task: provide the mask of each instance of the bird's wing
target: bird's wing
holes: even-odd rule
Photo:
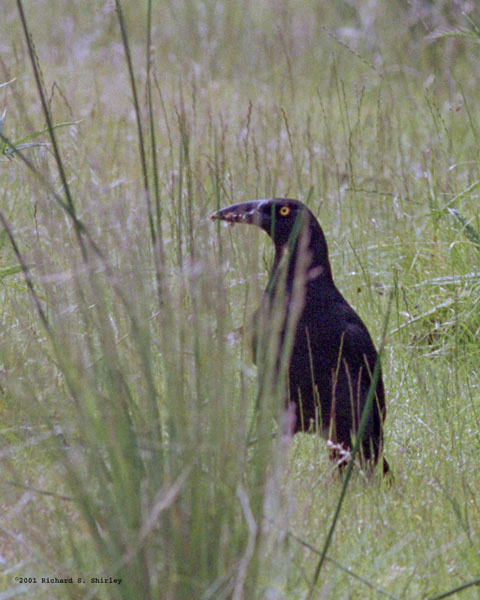
[[[374,345],[367,328],[361,319],[349,305],[345,303],[342,307],[342,321],[344,336],[342,347],[343,347],[342,355],[352,364],[359,363],[365,364],[365,359],[367,360],[369,368],[373,371],[377,355]]]
[[[342,347],[342,357],[348,365],[350,372],[354,371],[358,372],[361,368],[361,396],[366,399],[377,360],[378,360],[378,355],[368,330],[361,319],[349,305],[344,306],[344,337]],[[376,388],[376,401],[379,411],[383,418],[385,417],[385,407],[384,388],[382,378],[381,370],[380,370]]]
[[[354,371],[358,372],[361,368],[362,377],[361,386],[367,393],[371,381],[378,355],[370,335],[367,328],[361,319],[346,302],[342,309],[343,316],[342,320],[343,324],[342,357],[349,366],[350,371]],[[383,396],[383,386],[380,375],[377,386],[377,395]]]

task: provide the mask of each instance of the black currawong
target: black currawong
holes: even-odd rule
[[[290,199],[276,198],[240,203],[224,208],[213,214],[212,218],[234,223],[254,224],[264,230],[274,240],[275,256],[271,277],[261,305],[254,318],[256,329],[255,353],[258,361],[259,341],[273,327],[270,321],[280,314],[279,339],[274,360],[280,373],[280,358],[286,339],[290,340],[285,383],[286,409],[283,421],[284,434],[291,436],[300,431],[319,432],[330,441],[331,457],[342,467],[352,447],[353,439],[358,429],[378,357],[374,344],[364,323],[335,286],[332,275],[325,236],[316,218],[302,202]],[[379,369],[374,400],[362,441],[361,462],[368,467],[381,461],[384,475],[389,471],[389,465],[383,457],[383,426],[386,416],[385,397],[381,371]]]

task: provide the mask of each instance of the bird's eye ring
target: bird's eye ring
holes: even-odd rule
[[[284,217],[288,216],[290,214],[291,210],[288,206],[285,205],[281,207],[279,211],[280,215]]]

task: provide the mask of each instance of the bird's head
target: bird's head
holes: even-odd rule
[[[264,230],[272,239],[277,247],[283,246],[289,242],[295,243],[303,227],[307,226],[316,221],[311,212],[302,202],[291,199],[274,198],[251,201],[235,204],[220,210],[211,215],[212,220],[222,220],[233,224],[240,223],[253,224]]]
[[[276,250],[274,266],[278,266],[285,254],[284,250],[290,248],[289,277],[294,275],[298,257],[305,259],[311,268],[308,274],[308,280],[317,280],[322,274],[321,280],[333,282],[328,256],[328,249],[326,240],[322,230],[314,215],[302,202],[293,199],[274,198],[270,199],[255,200],[236,204],[224,208],[210,215],[213,220],[222,220],[232,224],[241,223],[256,225],[265,231],[273,240]]]

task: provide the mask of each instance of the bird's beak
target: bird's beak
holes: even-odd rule
[[[256,200],[247,202],[235,204],[222,209],[210,215],[212,220],[222,220],[231,223],[240,223],[253,224],[258,226],[262,226],[262,214],[259,210],[259,207],[263,200]]]

